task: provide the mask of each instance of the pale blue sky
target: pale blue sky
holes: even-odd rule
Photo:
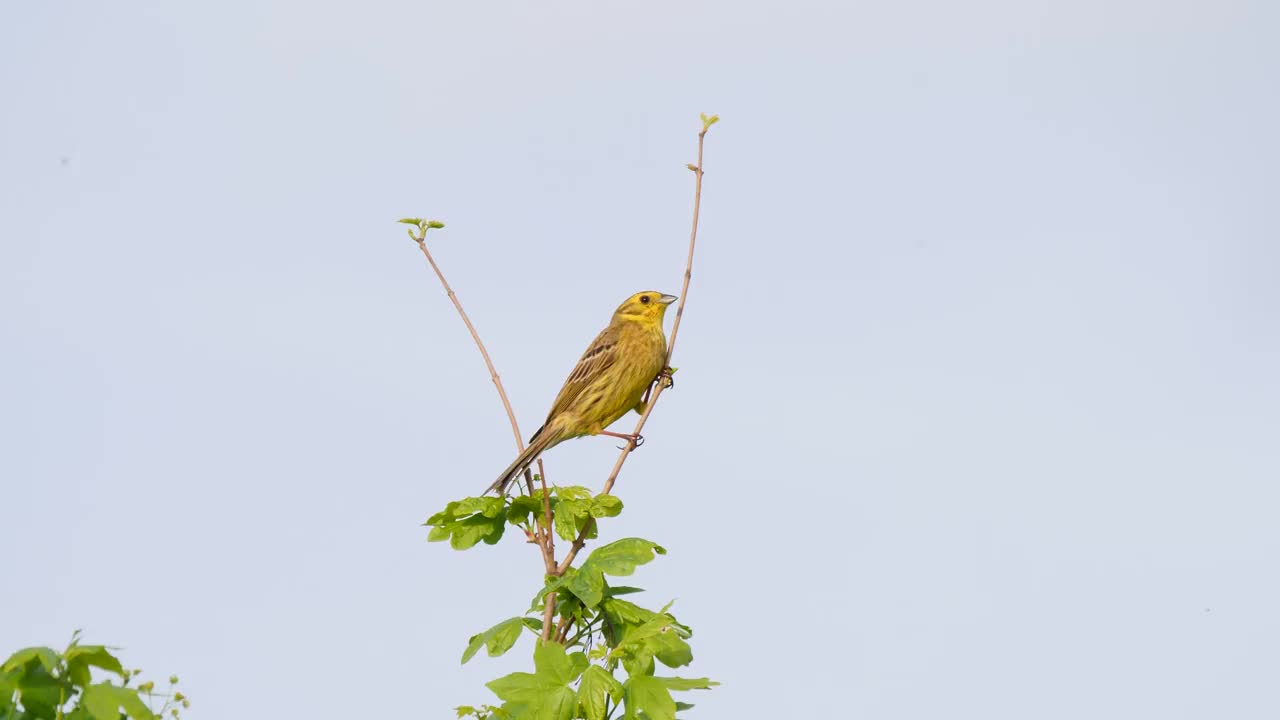
[[[23,2],[0,7],[0,523],[7,546],[0,595],[0,649],[63,641],[76,626],[150,671],[180,673],[197,703],[190,718],[451,716],[450,706],[487,700],[482,682],[527,664],[528,639],[505,659],[457,664],[467,636],[524,608],[542,572],[534,551],[514,540],[462,554],[426,542],[420,523],[449,500],[481,490],[511,458],[509,430],[474,347],[396,217],[422,214],[447,221],[434,246],[499,365],[526,433],[533,431],[574,360],[620,300],[637,289],[679,290],[698,112],[723,115],[708,141],[703,235],[675,364],[681,368],[616,491],[628,505],[602,539],[643,534],[671,550],[633,578],[695,628],[693,673],[722,681],[689,718],[851,717],[884,719],[1273,718],[1280,715],[1280,523],[1280,205],[1279,5],[1268,2],[916,2],[901,3],[581,3]],[[584,438],[548,454],[553,481],[600,486],[615,443]]]

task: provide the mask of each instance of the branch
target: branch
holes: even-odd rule
[[[510,423],[518,453],[523,452],[524,445],[515,415],[501,380],[483,342],[466,312],[425,244],[425,237],[428,230],[444,228],[444,224],[438,221],[415,218],[404,218],[398,222],[417,227],[419,233],[415,234],[412,228],[408,230],[408,234],[418,245],[470,333],[483,358],[500,398]],[[549,513],[539,545],[549,571],[555,567],[554,556],[549,533],[551,522]],[[533,494],[533,479],[531,470],[526,469],[525,474],[526,485],[529,495]]]
[[[408,234],[417,243],[445,290],[471,335],[482,356],[496,388],[509,420],[518,452],[523,452],[524,446],[517,420],[504,387],[485,346],[455,293],[434,260],[425,243],[425,236],[428,229],[444,228],[444,224],[437,221],[425,221],[415,218],[401,219],[402,223],[418,225],[420,232],[416,236],[411,229]]]
[[[557,575],[554,546],[554,529],[549,500],[549,495],[541,457],[537,460],[539,467],[539,478],[541,485],[544,515],[543,528],[543,541],[540,546],[542,548],[545,570],[548,574]],[[544,618],[541,639],[545,641],[549,640],[552,632],[550,622],[554,614],[556,602],[556,592],[551,592],[544,599]]]
[[[563,616],[557,623],[555,631],[555,641],[563,646],[564,643],[570,628],[571,617],[567,616]]]
[[[695,188],[691,230],[685,271],[675,319],[667,349],[666,367],[669,367],[689,290],[697,235],[703,174],[703,151],[705,137],[710,127],[720,119],[717,115],[708,116],[702,115],[703,127],[698,136],[697,164],[687,166],[695,175]],[[557,574],[563,574],[570,566],[585,543],[587,537],[594,527],[596,519],[590,518],[574,541],[562,562],[557,567]],[[600,494],[609,494],[626,460],[637,447],[635,442],[631,441],[624,446]],[[635,427],[632,434],[638,437],[667,385],[659,381],[653,388],[645,409]]]
[[[543,625],[541,635],[541,640],[546,643],[551,637],[552,627],[551,622],[554,616],[556,603],[557,591],[554,591],[547,594],[544,598],[544,608]]]

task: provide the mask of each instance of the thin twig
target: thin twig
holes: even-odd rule
[[[665,367],[669,367],[689,290],[698,226],[703,173],[703,150],[705,137],[711,123],[704,121],[704,127],[698,135],[697,165],[689,167],[695,173],[695,194],[690,239],[682,287],[672,331],[668,344]],[[590,518],[572,544],[564,559],[557,567],[557,574],[563,574],[570,566],[585,543],[587,537],[594,527],[595,519]],[[600,494],[609,494],[627,458],[638,446],[632,440],[624,446],[603,487]],[[664,382],[657,382],[652,388],[646,407],[635,427],[632,434],[638,437],[666,386]]]
[[[563,616],[557,623],[555,634],[556,643],[564,644],[566,638],[570,628],[571,617],[567,616]]]
[[[549,501],[549,494],[541,458],[538,459],[539,473],[538,478],[541,484],[543,504],[543,540],[542,544],[546,569],[548,573],[554,574],[556,569],[554,542],[553,519]]]
[[[523,452],[524,444],[516,417],[500,377],[478,333],[455,293],[432,256],[425,242],[428,227],[442,227],[428,223],[420,223],[418,235],[410,234],[417,244],[448,295],[471,335],[482,356],[502,403],[510,423],[518,453]],[[542,540],[539,545],[549,569],[555,568],[554,556],[548,548],[546,541]],[[529,496],[534,492],[532,472],[527,467],[524,474]],[[548,530],[544,528],[544,537]],[[541,462],[538,468],[542,471]]]
[[[550,507],[548,491],[541,458],[538,458],[539,480],[541,484],[544,517],[543,526],[543,539],[542,546],[545,569],[549,575],[557,575],[557,566],[555,558],[553,521]],[[554,613],[556,593],[552,592],[545,600],[544,622],[540,638],[545,641],[551,638],[551,631],[550,620]]]
[[[470,333],[481,354],[488,369],[510,422],[518,452],[523,452],[524,445],[515,415],[504,387],[486,348],[469,317],[463,308],[456,294],[448,283],[440,269],[426,246],[424,231],[420,237],[414,237],[418,245],[443,286]]]
[[[706,134],[709,129],[709,125],[704,123],[704,127],[698,136],[698,156],[697,163],[693,170],[695,174],[695,195],[689,247],[680,298],[667,351],[667,367],[670,363],[690,286],[700,208],[700,199],[703,175],[703,147]]]

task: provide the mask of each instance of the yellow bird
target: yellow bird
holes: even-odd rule
[[[561,388],[543,425],[530,439],[530,444],[499,476],[489,489],[503,495],[509,483],[519,475],[544,451],[566,440],[587,435],[607,435],[635,441],[635,436],[607,431],[607,427],[632,409],[643,413],[645,392],[665,368],[666,346],[663,325],[666,308],[678,298],[653,291],[644,291],[631,296],[616,309],[608,326],[594,339]]]

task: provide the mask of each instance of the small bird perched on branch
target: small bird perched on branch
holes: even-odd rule
[[[511,481],[519,475],[544,451],[566,440],[587,435],[605,435],[622,438],[634,444],[640,439],[636,436],[611,432],[605,429],[631,409],[643,414],[645,392],[660,374],[665,374],[666,346],[663,325],[666,308],[678,298],[653,291],[644,291],[631,296],[616,309],[608,326],[594,339],[561,388],[543,425],[530,439],[529,445],[488,489],[502,495]]]

